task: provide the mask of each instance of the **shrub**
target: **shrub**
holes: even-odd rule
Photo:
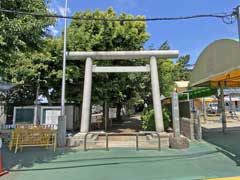
[[[145,108],[142,114],[141,115],[141,124],[142,130],[147,131],[154,131],[156,130],[155,126],[154,111],[152,108]],[[166,130],[169,128],[170,124],[170,117],[168,112],[164,107],[162,110],[164,126],[165,131]]]

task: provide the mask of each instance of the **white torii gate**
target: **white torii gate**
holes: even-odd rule
[[[112,73],[133,72],[150,72],[151,74],[152,96],[153,97],[154,113],[156,129],[159,133],[160,132],[164,131],[164,127],[162,114],[162,110],[160,96],[160,88],[159,84],[157,62],[157,58],[177,58],[179,53],[178,50],[153,50],[149,51],[109,51],[87,52],[67,52],[67,60],[86,60],[85,67],[84,87],[83,94],[82,109],[81,126],[80,133],[86,133],[89,131],[91,100],[92,78],[92,73]],[[146,59],[146,58],[150,59],[150,65],[142,66],[99,66],[93,65],[93,60],[121,60],[142,59]]]

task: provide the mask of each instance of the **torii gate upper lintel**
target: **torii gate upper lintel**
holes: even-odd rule
[[[95,51],[85,52],[87,51],[81,52],[67,52],[67,60],[86,60],[85,65],[84,87],[83,92],[82,113],[81,122],[81,126],[80,133],[86,133],[89,131],[91,100],[92,78],[92,72],[98,73],[105,72],[103,73],[112,72],[110,73],[117,72],[150,72],[151,76],[152,94],[153,99],[154,111],[155,123],[157,132],[164,132],[164,126],[163,122],[161,102],[160,97],[160,88],[159,84],[157,62],[157,58],[165,59],[170,58],[177,58],[179,54],[179,50],[152,50],[148,51]],[[149,65],[143,66],[104,66],[100,67],[93,65],[93,60],[121,60],[142,59],[146,58],[150,59]]]

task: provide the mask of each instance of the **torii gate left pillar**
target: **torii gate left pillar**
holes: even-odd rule
[[[90,117],[91,99],[92,80],[92,68],[93,60],[89,57],[86,59],[85,68],[84,84],[83,95],[82,109],[81,122],[81,127],[80,132],[88,132],[89,130]]]

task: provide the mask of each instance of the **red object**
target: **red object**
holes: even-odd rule
[[[2,160],[2,156],[0,152],[0,177],[6,174],[8,174],[8,171],[4,171],[3,169]]]

